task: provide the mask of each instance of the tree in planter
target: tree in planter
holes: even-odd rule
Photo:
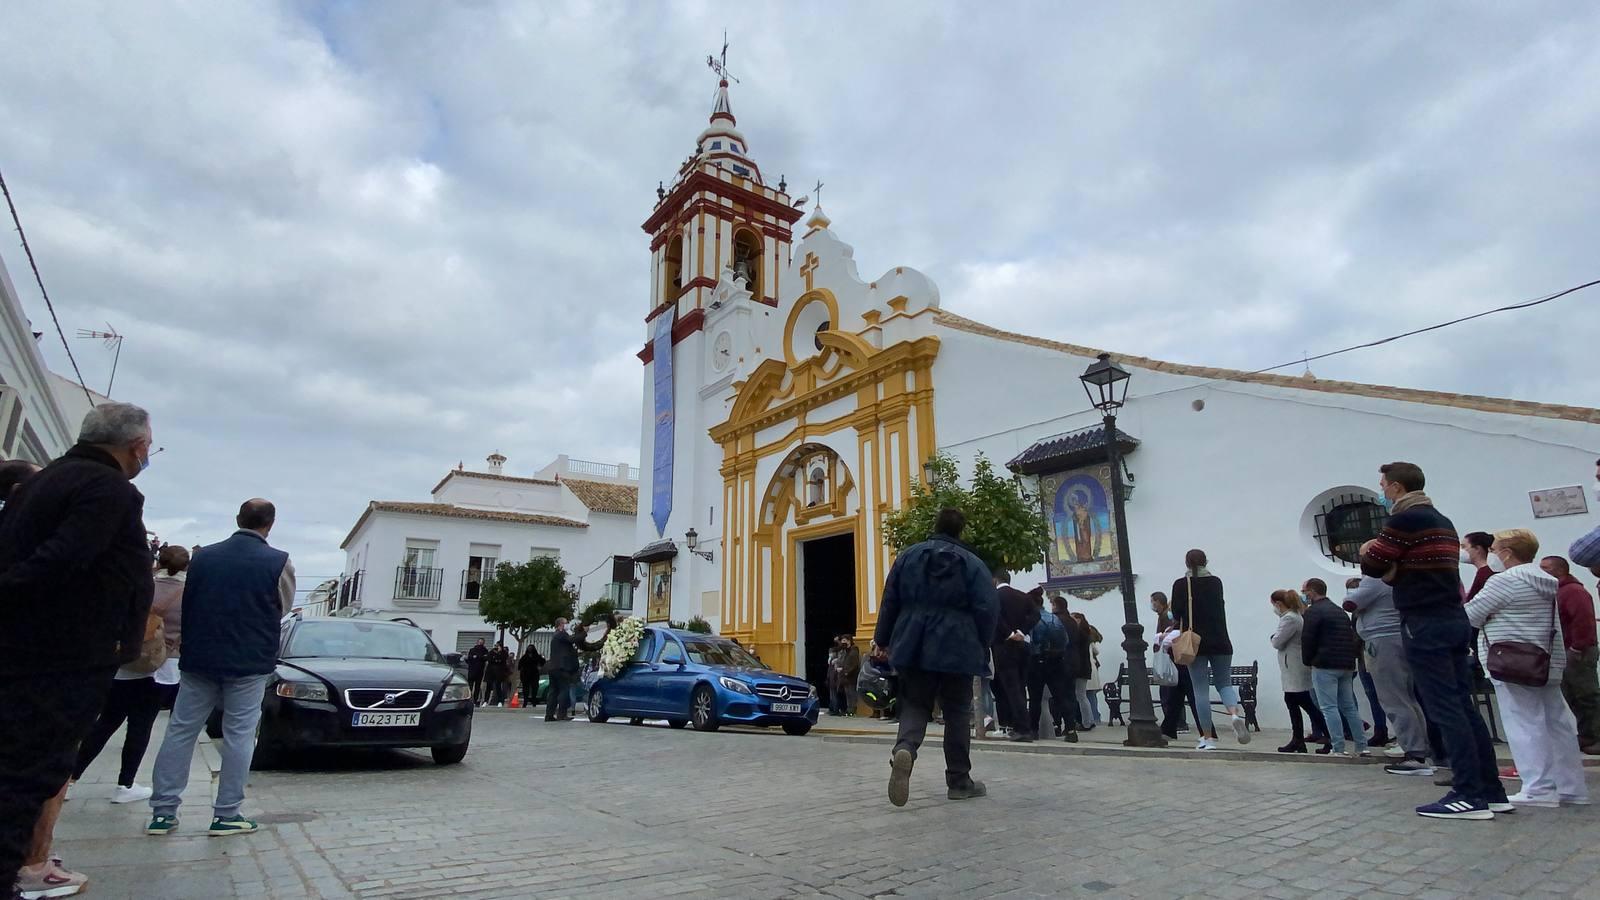
[[[599,599],[584,607],[578,615],[578,620],[581,625],[589,626],[615,615],[616,609],[614,603],[607,599]]]
[[[988,566],[1019,572],[1044,562],[1049,530],[1037,495],[1029,491],[1018,476],[1001,476],[983,454],[977,455],[970,487],[961,487],[956,459],[942,452],[930,459],[933,469],[932,485],[919,481],[913,483],[910,497],[901,508],[887,513],[884,520],[885,539],[896,553],[931,537],[939,510],[948,507],[961,509],[968,523],[961,537]]]
[[[556,559],[541,557],[522,564],[503,562],[496,567],[495,577],[483,585],[479,602],[479,611],[485,620],[507,631],[521,646],[532,632],[553,625],[557,618],[571,618],[577,597],[566,587],[567,574]]]
[[[684,627],[689,632],[704,634],[712,634],[713,630],[708,621],[701,616],[697,615],[688,620]]]

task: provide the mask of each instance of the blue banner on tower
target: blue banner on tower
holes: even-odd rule
[[[672,508],[673,496],[674,440],[674,392],[672,358],[672,333],[675,315],[674,310],[657,317],[654,328],[653,341],[654,410],[655,418],[651,516],[659,535],[663,536]]]

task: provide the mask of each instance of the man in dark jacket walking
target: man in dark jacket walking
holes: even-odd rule
[[[552,639],[548,668],[550,677],[544,721],[566,721],[571,719],[571,686],[579,676],[580,666],[577,643],[568,630],[566,618],[558,618],[555,623],[555,632]]]
[[[1420,466],[1403,461],[1380,466],[1379,489],[1392,514],[1378,537],[1361,547],[1362,574],[1381,578],[1392,586],[1394,603],[1401,620],[1404,650],[1427,719],[1440,733],[1453,778],[1452,791],[1439,801],[1416,808],[1425,817],[1476,820],[1492,819],[1496,811],[1513,811],[1498,776],[1496,756],[1487,727],[1473,704],[1473,677],[1469,643],[1472,629],[1463,607],[1459,563],[1460,546],[1456,528],[1423,492],[1426,480]]]
[[[16,486],[0,512],[0,888],[9,889],[16,880],[36,826],[52,826],[62,790],[73,770],[77,745],[92,727],[106,699],[116,667],[137,657],[155,586],[142,517],[143,495],[129,482],[148,464],[152,435],[148,413],[132,404],[104,403],[84,418],[77,444],[60,458]]]
[[[1302,591],[1309,605],[1303,615],[1302,660],[1312,671],[1312,688],[1327,725],[1334,753],[1345,753],[1345,729],[1352,735],[1355,756],[1368,756],[1369,752],[1353,688],[1360,643],[1350,617],[1327,597],[1326,583],[1320,578],[1311,578],[1304,583]],[[1344,729],[1339,727],[1342,716]]]
[[[945,715],[944,748],[949,799],[981,798],[986,792],[984,785],[970,777],[972,681],[988,671],[986,646],[995,631],[998,614],[995,591],[987,566],[958,538],[967,523],[959,510],[946,508],[939,513],[932,538],[901,551],[887,577],[872,649],[874,659],[887,659],[899,676],[900,729],[892,756],[888,792],[891,803],[902,807],[909,798],[909,778],[937,699]]]
[[[151,804],[153,815],[145,833],[160,837],[178,828],[177,811],[188,782],[196,740],[213,710],[221,708],[223,733],[222,766],[209,834],[225,835],[255,832],[257,823],[240,815],[265,686],[277,663],[283,617],[292,609],[295,595],[295,573],[287,553],[267,545],[267,537],[275,522],[275,507],[259,497],[243,503],[236,518],[239,530],[226,540],[203,548],[190,562],[183,600],[183,645],[179,663],[182,678],[163,742],[154,765]]]

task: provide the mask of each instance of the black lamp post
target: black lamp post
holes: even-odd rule
[[[1157,724],[1150,693],[1143,626],[1140,622],[1135,594],[1126,520],[1122,464],[1117,444],[1116,411],[1125,403],[1130,374],[1110,360],[1109,354],[1103,353],[1080,377],[1092,405],[1104,414],[1105,441],[1112,485],[1111,491],[1118,545],[1125,623],[1122,629],[1125,637],[1122,645],[1126,655],[1130,689],[1130,713],[1126,745],[1138,747],[1163,747],[1168,745]]]

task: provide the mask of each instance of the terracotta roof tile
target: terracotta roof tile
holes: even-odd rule
[[[453,477],[468,477],[486,480],[549,486],[555,485],[557,481],[471,471],[458,469],[449,471],[433,489],[430,493],[436,493],[448,481]]]
[[[582,503],[593,512],[632,515],[637,515],[639,486],[561,477],[560,482],[568,486]]]
[[[450,504],[400,501],[370,501],[368,507],[342,543],[341,549],[345,548],[370,517],[377,512],[384,512],[452,518],[583,529],[588,527],[587,523],[548,515],[477,509]]]
[[[1453,407],[1493,413],[1531,416],[1600,424],[1600,409],[1342,381],[1191,365],[1113,353],[1113,359],[1124,364],[1175,375],[1229,381]],[[941,309],[935,313],[935,322],[951,329],[1093,359],[1103,350],[1005,331]]]

